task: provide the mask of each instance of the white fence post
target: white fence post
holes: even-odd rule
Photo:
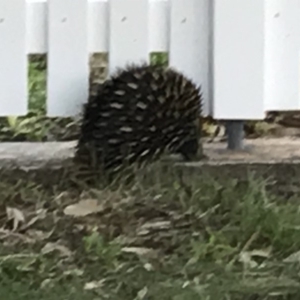
[[[109,6],[107,0],[94,0],[89,2],[88,3],[88,49],[90,54],[93,53],[108,52],[109,48],[108,49],[109,39]]]
[[[116,68],[123,67],[129,63],[135,62],[138,63],[142,61],[149,62],[149,27],[148,0],[109,0],[109,7],[110,19],[109,29],[110,27],[109,36],[109,72],[112,73]]]
[[[271,0],[266,2],[266,38],[265,42],[266,46],[266,60],[265,67],[266,75],[265,110],[299,110],[300,108],[300,46],[300,28],[299,24],[300,14],[300,0]]]
[[[201,85],[204,101],[203,106],[204,114],[209,114],[210,110],[209,103],[211,99],[210,89],[211,79],[211,62],[210,58],[211,48],[211,42],[210,38],[211,28],[211,24],[210,20],[212,16],[210,6],[210,0],[171,0],[171,11],[170,54],[170,65],[181,71],[195,82],[196,84]]]
[[[169,0],[153,0],[149,2],[149,52],[165,52],[169,51],[169,43],[170,21],[170,7]]]
[[[47,34],[48,32],[47,4],[46,0],[28,0],[24,2],[26,2],[27,6],[27,19],[26,36],[27,54],[42,54],[47,52],[48,46]]]
[[[27,111],[27,54],[48,53],[47,116],[71,116],[79,112],[88,95],[88,56],[92,53],[109,52],[109,69],[110,73],[117,67],[121,67],[131,62],[149,61],[149,52],[169,52],[170,64],[181,71],[202,86],[204,101],[204,114],[211,114],[215,119],[232,120],[263,119],[266,110],[293,110],[300,109],[300,93],[299,89],[300,69],[299,65],[300,29],[298,22],[300,15],[300,0],[247,0],[44,0],[0,0],[0,81],[0,115],[24,115]]]
[[[87,101],[88,93],[88,82],[89,68],[88,63],[87,26],[87,0],[48,0],[49,11],[48,44],[48,74],[47,97],[47,112],[48,116],[71,116],[80,112],[82,104]]]
[[[25,115],[27,112],[28,103],[27,86],[27,67],[26,44],[26,2],[18,0],[0,0],[0,116],[15,115]]]
[[[264,98],[265,79],[264,75],[265,31],[265,4],[266,0],[214,0],[214,76],[214,92],[213,115],[217,119],[237,120],[258,119],[263,119],[265,115]]]

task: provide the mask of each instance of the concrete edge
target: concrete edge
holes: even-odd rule
[[[300,170],[300,140],[283,139],[246,141],[253,147],[251,151],[234,152],[226,151],[224,143],[205,144],[204,147],[205,154],[209,156],[208,160],[196,162],[178,162],[170,161],[167,163],[168,167],[181,171],[187,176],[191,175],[200,177],[208,175],[221,180],[231,178],[246,178],[250,173],[254,173],[258,176],[275,178],[281,182],[295,181],[299,178]],[[51,142],[49,143],[0,143],[0,180],[15,182],[19,180],[32,181],[36,182],[45,186],[62,185],[73,183],[78,179],[76,167],[73,162],[74,152],[74,142],[67,142],[59,143]]]

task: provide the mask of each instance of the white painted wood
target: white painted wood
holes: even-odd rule
[[[123,67],[129,63],[133,62],[137,63],[145,61],[149,61],[149,52],[148,7],[148,0],[110,0],[109,3],[110,22],[109,41],[109,71],[110,73],[114,72],[116,68]]]
[[[32,54],[42,54],[47,52],[47,28],[48,30],[47,21],[47,4],[46,0],[27,0],[26,3],[27,4],[26,8],[27,14],[26,21],[27,25],[27,29],[26,33],[27,35],[26,39],[27,43],[27,53]]]
[[[215,0],[214,5],[214,93],[213,116],[218,119],[260,119],[264,118],[264,46],[265,32],[264,28],[265,24],[265,4],[266,0]]]
[[[0,0],[0,81],[0,112],[1,116],[10,115],[25,115],[27,112],[27,67],[26,44],[25,37],[26,39],[26,7],[25,1],[15,0]]]
[[[149,2],[149,52],[168,52],[169,48],[169,43],[170,21],[170,2],[167,0],[153,0]]]
[[[89,53],[95,53],[108,52],[109,46],[109,0],[87,0],[88,10],[87,14],[88,24],[88,47]],[[47,36],[48,28],[47,21],[48,9],[47,0],[26,0],[27,6],[27,33],[28,37],[27,44],[27,53],[33,54],[38,53],[47,53],[48,49],[48,40]],[[150,18],[149,37],[149,52],[167,52],[169,43],[169,0],[149,0],[149,14]]]
[[[49,53],[48,106],[50,116],[67,116],[75,114],[87,97],[88,75],[88,53],[101,52],[110,52],[111,70],[132,61],[144,61],[149,59],[149,52],[170,51],[170,63],[203,86],[205,102],[205,113],[211,113],[213,107],[213,117],[221,119],[262,119],[265,110],[293,110],[300,109],[300,95],[299,91],[300,73],[299,53],[300,43],[300,28],[298,24],[300,13],[300,0],[294,0],[213,0],[44,0],[0,0],[0,18],[4,20],[0,24],[0,83],[0,115],[25,114],[27,107],[27,63],[24,53]],[[214,1],[214,17],[210,17],[210,7]],[[213,52],[209,47],[213,38]],[[209,64],[214,60],[213,69]],[[210,35],[214,26],[214,36]],[[122,23],[123,16],[128,18]],[[67,22],[60,22],[65,17]],[[211,80],[212,71],[214,76]]]
[[[89,71],[88,62],[89,58],[87,44],[87,0],[49,0],[49,20],[48,43],[49,47],[48,58],[47,115],[52,116],[71,116],[81,111],[82,105],[87,100],[88,94],[88,79]]]
[[[300,48],[300,28],[299,24],[300,14],[300,0],[272,0],[266,2],[266,38],[265,42],[266,48],[266,57],[265,68],[266,72],[265,103],[265,110],[295,110],[300,109],[300,62],[299,58]]]
[[[108,52],[108,43],[109,39],[108,32],[108,21],[109,23],[108,15],[109,17],[108,10],[108,2],[105,0],[95,0],[88,2],[88,39],[89,53],[95,53]]]
[[[211,20],[210,0],[171,0],[171,36],[169,61],[170,65],[182,72],[195,82],[196,84],[201,86],[203,92],[204,104],[203,110],[205,114],[209,113],[210,87],[210,53],[211,49],[210,42],[210,18]]]

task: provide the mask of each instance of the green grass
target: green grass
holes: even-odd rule
[[[16,230],[12,231],[13,222],[3,212],[1,220],[0,238],[2,242],[0,248],[0,290],[5,299],[102,299],[124,300],[141,299],[181,300],[216,299],[232,300],[253,299],[299,299],[300,292],[299,277],[300,222],[298,204],[295,200],[281,199],[268,192],[264,181],[250,177],[248,181],[241,182],[230,180],[223,185],[210,178],[191,178],[184,180],[174,174],[167,174],[157,171],[156,176],[148,177],[139,174],[131,184],[68,190],[62,193],[54,187],[52,192],[32,184],[19,182],[17,187],[2,182],[0,188],[3,211],[7,205],[17,209],[26,216],[25,223],[19,222]],[[92,214],[80,217],[75,215],[84,211],[77,203],[85,200]],[[291,255],[295,257],[289,262],[285,260]],[[19,221],[17,213],[13,217]],[[69,214],[64,213],[67,206]],[[97,206],[90,201],[96,200]]]

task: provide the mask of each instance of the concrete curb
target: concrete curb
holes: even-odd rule
[[[218,143],[204,144],[204,149],[205,153],[208,157],[208,161],[183,163],[172,163],[170,167],[179,168],[183,173],[195,176],[209,175],[222,180],[229,177],[238,178],[245,178],[251,172],[255,172],[258,176],[271,177],[282,182],[299,181],[300,167],[300,139],[280,138],[276,139],[259,139],[246,141],[247,150],[239,152],[226,151],[226,143]],[[0,172],[1,180],[10,181],[16,181],[22,179],[30,181],[36,181],[47,186],[52,186],[67,181],[72,177],[73,160],[75,142],[62,142],[28,143],[0,143]]]

